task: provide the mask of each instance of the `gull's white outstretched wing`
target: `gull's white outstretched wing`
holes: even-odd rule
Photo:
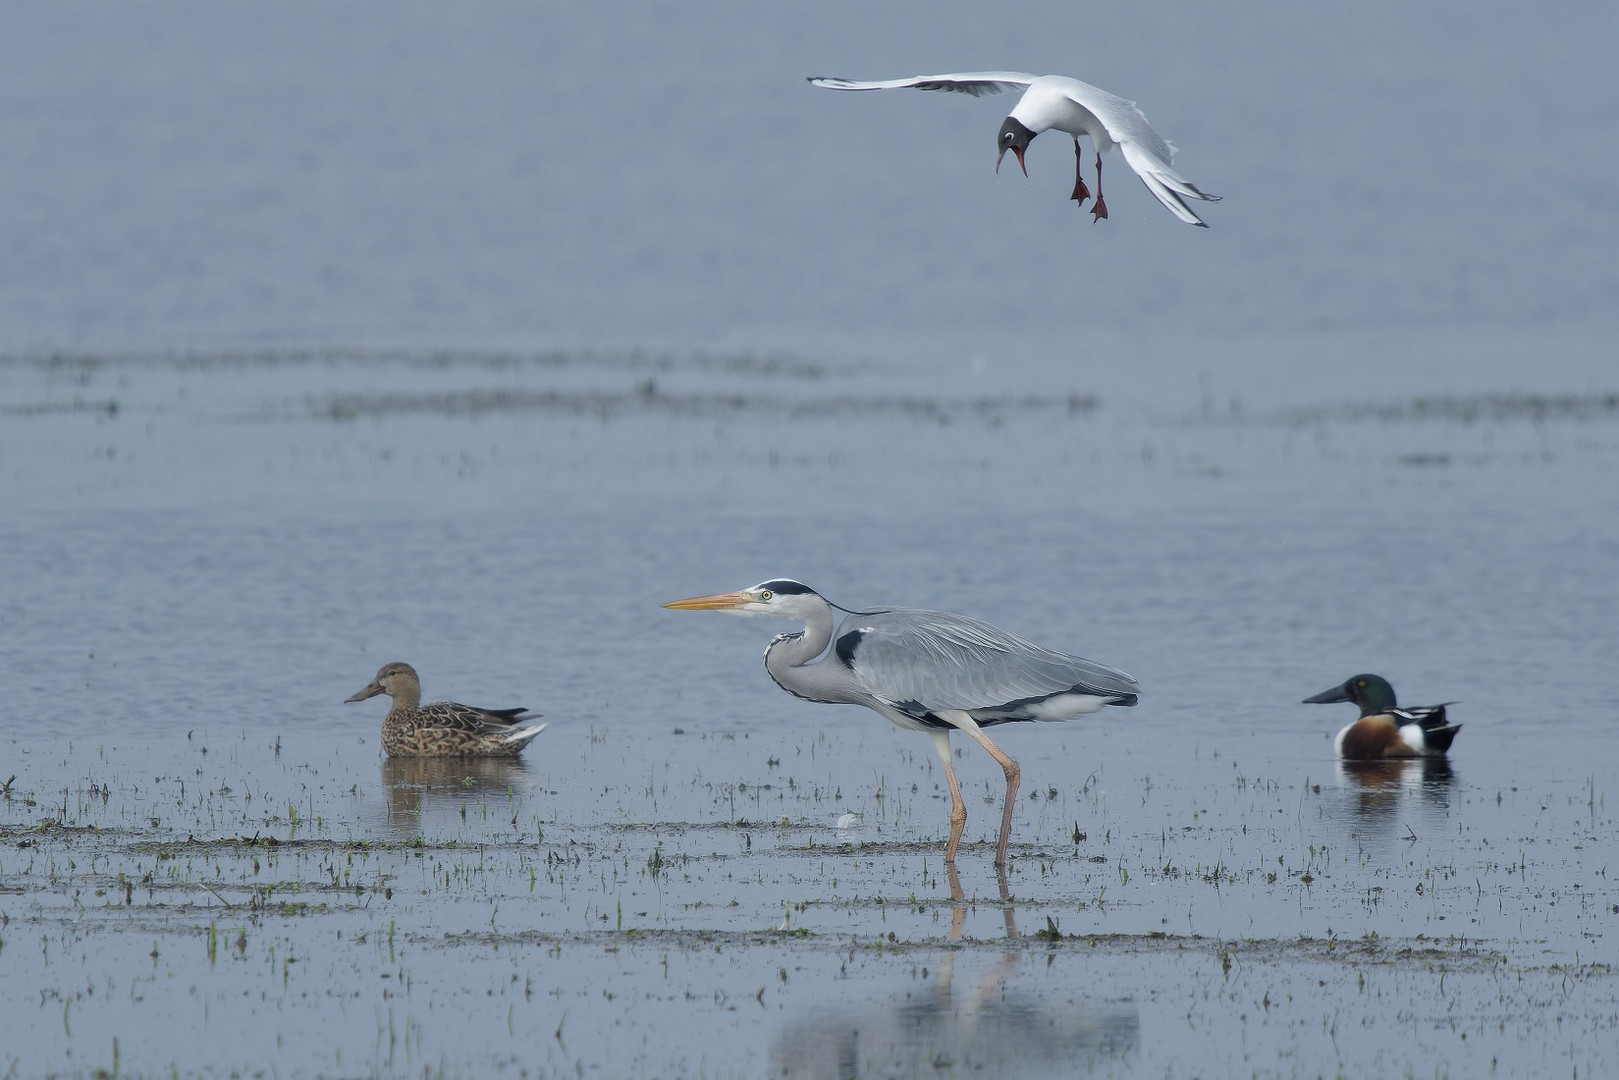
[[[959,615],[912,609],[897,609],[846,618],[833,645],[836,655],[871,693],[913,715],[954,710],[970,713],[982,723],[1015,720],[1059,719],[1097,709],[1110,700],[1132,704],[1140,688],[1131,676],[1102,664],[1044,648],[989,623]]]
[[[1008,91],[1025,89],[1037,78],[1030,74],[1014,72],[969,72],[875,81],[858,81],[832,77],[809,77],[808,81],[815,86],[838,90],[861,91],[904,88],[965,93],[975,97]]]
[[[1154,196],[1184,223],[1207,227],[1185,204],[1184,198],[1206,201],[1219,201],[1220,196],[1204,193],[1171,168],[1176,148],[1156,132],[1136,103],[1076,79],[1059,76],[1052,81],[1059,83],[1063,94],[1096,117],[1107,130],[1109,136],[1119,147],[1127,162]]]

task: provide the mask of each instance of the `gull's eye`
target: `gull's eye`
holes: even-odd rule
[[[759,598],[763,601],[770,601],[773,597],[772,591],[768,589],[762,589],[759,594]]]

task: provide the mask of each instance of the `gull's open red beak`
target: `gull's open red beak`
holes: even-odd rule
[[[1014,154],[1026,178],[1028,175],[1024,155],[1024,150],[1020,147],[1014,146],[1010,148]],[[995,171],[998,174],[1000,164],[1005,152],[1004,148],[997,157]]]

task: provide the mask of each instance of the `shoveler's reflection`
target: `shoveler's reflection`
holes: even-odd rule
[[[435,805],[456,809],[470,797],[505,796],[509,790],[527,788],[529,772],[521,758],[421,758],[395,757],[385,759],[381,768],[381,779],[387,794],[386,820],[389,830],[397,835],[412,836],[420,833],[424,814]]]
[[[1336,764],[1341,790],[1347,794],[1346,808],[1363,840],[1394,835],[1414,835],[1414,826],[1448,815],[1455,775],[1449,762],[1442,757],[1358,761],[1342,760]]]

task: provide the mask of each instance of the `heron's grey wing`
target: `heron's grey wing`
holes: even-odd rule
[[[832,77],[809,77],[808,82],[819,87],[841,90],[859,91],[904,88],[965,93],[975,97],[1007,91],[1025,89],[1036,77],[1030,74],[1014,72],[969,72],[914,77],[905,79],[858,81]]]
[[[1139,686],[1131,676],[1108,666],[1044,648],[990,624],[963,616],[922,610],[898,609],[870,616],[854,615],[845,620],[835,644],[839,657],[871,692],[909,712],[947,710],[991,710],[1022,703],[1035,703],[1060,694],[1075,693],[1102,696],[1125,696],[1139,693]]]
[[[1152,194],[1168,209],[1185,223],[1207,227],[1185,204],[1183,198],[1219,202],[1220,196],[1205,193],[1172,169],[1175,147],[1157,133],[1136,103],[1076,79],[1062,77],[1056,80],[1067,97],[1097,117],[1117,144],[1126,160]]]

